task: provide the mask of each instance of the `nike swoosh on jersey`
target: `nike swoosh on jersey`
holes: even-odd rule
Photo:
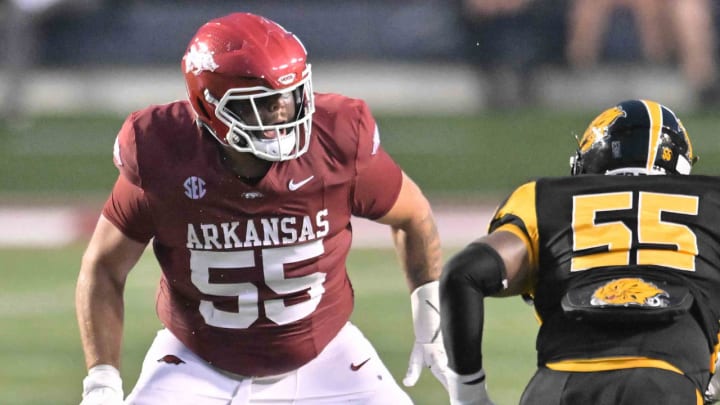
[[[289,180],[288,187],[290,191],[295,191],[297,190],[306,184],[314,178],[314,175],[311,175],[311,176],[307,178],[296,183],[295,183],[293,179]]]
[[[358,364],[351,363],[350,368],[353,371],[357,371],[367,363],[370,359],[371,358],[368,358],[362,362]]]

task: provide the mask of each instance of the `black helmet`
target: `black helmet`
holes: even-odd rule
[[[579,147],[574,156],[570,157],[571,174],[624,174],[628,175],[647,174],[689,174],[697,158],[693,155],[692,146],[686,130],[673,111],[657,102],[646,100],[628,100],[604,111],[592,121],[579,142]]]

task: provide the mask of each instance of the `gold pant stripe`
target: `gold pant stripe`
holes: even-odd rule
[[[546,363],[547,368],[557,371],[572,372],[588,372],[605,371],[634,368],[657,368],[675,372],[682,375],[685,375],[681,370],[666,361],[653,359],[642,357],[619,357],[615,358],[580,359],[572,360],[566,360],[558,362]],[[697,405],[704,405],[703,395],[700,391],[696,389],[696,401]]]
[[[576,372],[588,372],[605,371],[634,368],[657,368],[675,372],[682,375],[685,375],[681,370],[666,361],[641,357],[607,357],[607,358],[562,360],[558,362],[546,363],[547,368],[557,371]]]

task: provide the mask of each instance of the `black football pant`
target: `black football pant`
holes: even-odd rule
[[[702,395],[690,379],[676,372],[653,368],[637,368],[597,372],[567,372],[555,371],[545,368],[540,368],[531,379],[520,400],[520,405],[688,405],[703,405]]]

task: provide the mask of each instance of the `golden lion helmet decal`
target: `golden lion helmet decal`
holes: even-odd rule
[[[621,106],[615,106],[604,111],[592,121],[584,133],[579,143],[579,148],[581,152],[587,152],[596,141],[607,135],[608,128],[612,126],[618,118],[628,116]]]
[[[636,305],[650,307],[667,307],[669,300],[669,294],[655,285],[640,278],[622,278],[611,281],[596,289],[591,298],[591,305],[598,306],[604,305],[621,306],[625,306]]]

